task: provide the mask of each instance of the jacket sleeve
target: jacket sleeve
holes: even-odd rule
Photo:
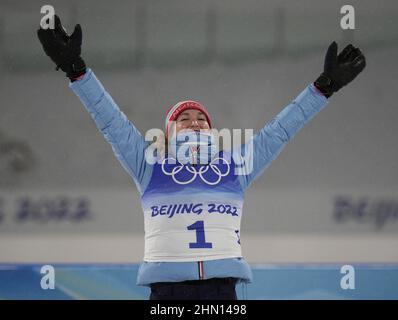
[[[91,69],[88,69],[86,73],[82,79],[71,83],[69,85],[72,90],[79,98],[95,122],[97,127],[102,133],[112,147],[114,153],[124,168],[134,180],[141,194],[142,194],[151,174],[152,166],[147,163],[145,159],[145,150],[148,144],[134,125],[127,119],[126,115],[122,112],[109,94],[104,88]]]
[[[247,142],[234,152],[234,159],[237,166],[241,168],[239,173],[241,184],[244,190],[248,188],[256,178],[260,176],[264,171],[280,153],[286,145],[297,133],[306,124],[319,112],[327,105],[328,99],[324,96],[315,88],[313,84],[311,84],[303,91],[273,119]]]

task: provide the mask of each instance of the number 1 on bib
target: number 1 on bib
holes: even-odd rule
[[[189,243],[189,248],[193,249],[196,248],[212,248],[212,243],[206,242],[205,239],[204,225],[204,221],[198,221],[193,224],[187,227],[188,230],[196,230],[196,242],[194,243]]]

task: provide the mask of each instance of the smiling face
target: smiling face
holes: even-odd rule
[[[176,120],[176,133],[180,132],[182,130],[188,130],[188,129],[197,131],[202,130],[209,130],[210,126],[204,113],[199,110],[195,109],[186,109],[180,114],[179,115]]]

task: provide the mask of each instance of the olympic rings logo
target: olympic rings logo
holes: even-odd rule
[[[179,163],[170,171],[167,170],[166,165],[167,160],[172,159],[175,161],[177,160],[172,157],[168,157],[163,160],[161,166],[162,170],[165,175],[171,176],[174,182],[181,185],[185,185],[192,182],[199,176],[203,182],[209,185],[215,185],[219,183],[223,177],[227,176],[230,171],[230,167],[229,163],[225,159],[218,157],[213,159],[209,164],[205,166],[195,167],[191,165],[184,165]],[[190,177],[186,180],[179,180],[177,177],[178,173],[182,173],[183,168],[190,173]],[[219,167],[217,167],[215,163],[217,160],[221,160],[226,166],[225,172],[222,172]],[[213,172],[217,177],[216,181],[210,181],[206,176],[206,172]]]

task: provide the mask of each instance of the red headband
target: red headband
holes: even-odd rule
[[[212,122],[209,114],[205,108],[204,106],[197,102],[190,100],[186,101],[183,101],[178,103],[169,109],[166,116],[165,126],[166,130],[166,136],[168,136],[168,134],[170,127],[171,123],[176,120],[181,113],[185,110],[189,109],[193,109],[200,110],[205,116],[209,125],[211,129],[212,127]]]

